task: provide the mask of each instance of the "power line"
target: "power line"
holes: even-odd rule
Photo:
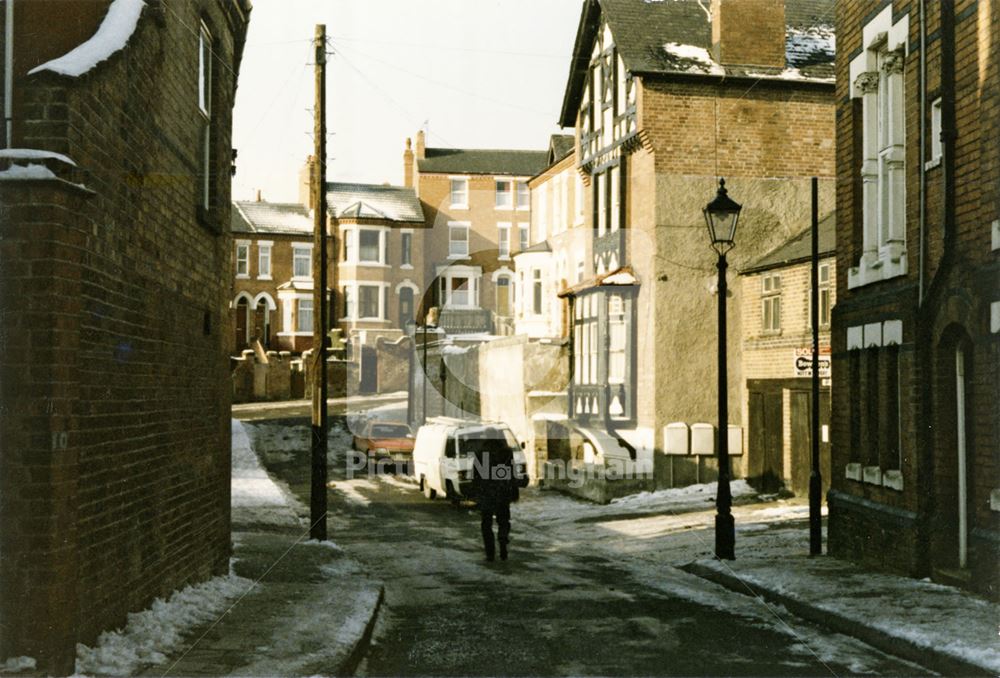
[[[517,105],[505,100],[486,96],[443,82],[435,80],[378,58],[352,47],[348,49],[356,55],[367,58],[410,76],[473,98],[477,98],[492,103],[535,115],[554,119],[558,117],[551,111],[545,112]]]
[[[389,40],[380,40],[364,37],[331,36],[332,39],[350,42],[361,42],[375,44],[387,44],[397,46],[415,47],[448,51],[471,53],[494,54],[508,56],[517,56],[547,58],[563,60],[567,60],[567,55],[563,53],[540,53],[468,48],[445,45],[438,43],[433,44],[423,43],[402,42]]]

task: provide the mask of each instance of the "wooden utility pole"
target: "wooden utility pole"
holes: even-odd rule
[[[310,538],[321,541],[327,539],[327,391],[327,329],[328,322],[326,233],[327,227],[326,163],[326,26],[318,23],[315,30],[315,97],[314,120],[314,151],[315,171],[312,176],[314,218],[313,277],[313,350],[315,362],[313,371],[310,518]]]

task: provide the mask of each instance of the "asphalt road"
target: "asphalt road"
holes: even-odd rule
[[[510,561],[487,563],[483,557],[477,514],[467,507],[457,509],[444,500],[427,501],[412,483],[396,477],[347,479],[341,457],[331,456],[330,537],[385,581],[386,599],[375,630],[373,643],[358,671],[362,676],[598,675],[696,675],[843,676],[860,672],[907,676],[923,670],[844,637],[834,637],[784,613],[776,620],[728,611],[725,596],[733,596],[733,610],[750,600],[697,580],[714,605],[671,593],[670,586],[654,588],[649,585],[649,565],[637,568],[634,557],[574,538],[573,528],[549,529],[544,522],[515,521]],[[304,450],[262,456],[269,469],[308,504],[308,452]],[[522,502],[550,502],[551,493],[527,490]],[[663,566],[666,579],[677,575],[675,568]]]

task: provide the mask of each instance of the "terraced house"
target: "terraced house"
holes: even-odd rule
[[[546,165],[547,151],[426,148],[424,133],[419,131],[414,149],[409,139],[404,154],[404,185],[415,189],[421,201],[427,225],[423,276],[429,285],[422,296],[420,319],[430,306],[440,307],[440,326],[450,333],[485,333],[508,334],[513,331],[514,275],[512,253],[524,247],[528,241],[531,207],[528,179],[541,171]]]
[[[585,219],[591,235],[587,278],[564,292],[571,307],[572,372],[567,411],[572,426],[585,432],[597,460],[616,457],[654,475],[661,485],[679,485],[715,479],[714,438],[711,427],[716,418],[716,371],[715,262],[701,210],[715,195],[720,175],[726,178],[729,195],[744,206],[735,248],[729,255],[732,269],[743,268],[798,233],[809,220],[809,177],[821,177],[820,207],[825,215],[834,209],[833,4],[832,0],[743,0],[736,2],[588,0],[583,5],[559,122],[576,130],[575,164],[587,192]],[[739,475],[747,422],[741,406],[741,318],[732,316],[728,340],[732,454]],[[740,291],[731,284],[731,308],[740,308]]]
[[[423,255],[425,223],[421,205],[413,188],[386,185],[327,182],[327,199],[329,214],[327,251],[331,329],[339,328],[347,340],[371,344],[379,336],[397,339],[416,318],[416,307],[424,289]],[[300,188],[300,203],[273,203],[262,200],[234,202],[232,220],[233,242],[233,299],[234,353],[242,350],[259,340],[263,348],[299,353],[312,347],[315,312],[313,296],[313,215],[308,180],[312,158],[308,159],[302,175],[306,182]]]
[[[1000,360],[1000,136],[1000,6],[990,2],[921,3],[898,0],[876,4],[852,0],[838,3],[838,130],[837,304],[833,316],[834,404],[832,489],[829,493],[829,552],[908,574],[964,585],[997,596],[1000,534]]]

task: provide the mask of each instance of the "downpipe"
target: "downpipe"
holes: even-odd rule
[[[4,62],[4,107],[5,129],[5,141],[7,149],[13,147],[12,135],[13,131],[13,52],[14,30],[14,0],[5,0],[5,31]]]

